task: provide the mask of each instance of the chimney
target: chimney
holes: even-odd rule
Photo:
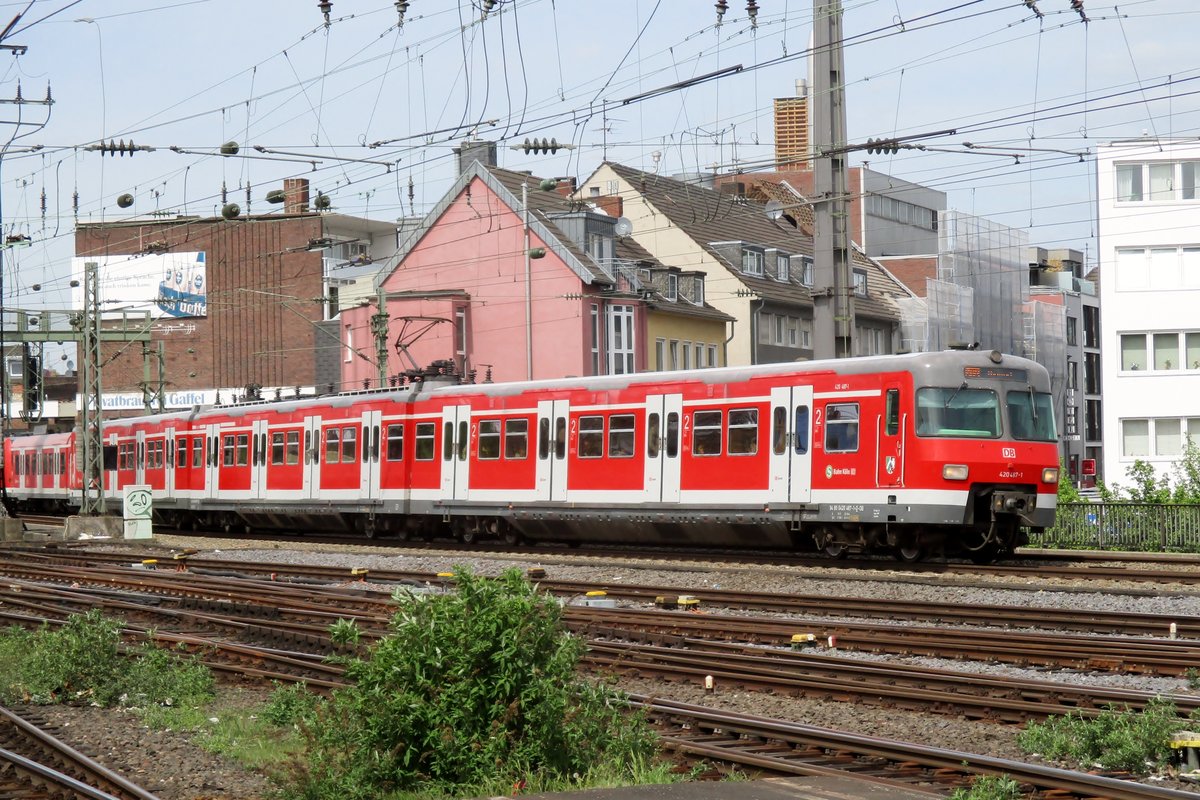
[[[588,198],[610,216],[616,218],[623,216],[623,199],[618,195],[604,195],[590,198]]]
[[[563,197],[568,197],[576,191],[577,187],[576,179],[573,175],[569,177],[565,177],[556,178],[557,184],[554,190]]]
[[[305,213],[309,211],[309,202],[310,192],[308,178],[286,178],[284,182],[284,191],[285,195],[284,208],[284,213]]]
[[[463,174],[474,161],[478,161],[486,167],[497,167],[497,146],[495,142],[482,140],[467,140],[453,150],[455,154],[459,176]]]

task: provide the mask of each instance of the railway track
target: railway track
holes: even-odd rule
[[[160,645],[194,652],[215,669],[244,680],[303,680],[330,689],[343,684],[340,674],[321,661],[331,648],[325,628],[335,617],[358,616],[372,637],[382,631],[390,609],[386,598],[357,590],[351,585],[295,585],[243,577],[94,567],[46,569],[48,584],[17,578],[0,591],[4,606],[22,604],[26,611],[69,613],[96,605],[144,619],[126,630],[131,637],[153,637]],[[926,668],[904,668],[696,639],[675,639],[675,647],[592,641],[588,666],[598,670],[670,673],[687,681],[715,673],[719,684],[848,700],[874,698],[896,708],[914,708],[1012,722],[1076,708],[1087,714],[1106,701],[1138,707],[1151,697],[1145,693],[1065,687],[1047,682],[1018,683]],[[968,783],[972,774],[1008,774],[1038,792],[1053,792],[1055,797],[1180,798],[1190,795],[1118,780],[926,748],[838,732],[657,701],[647,706],[667,747],[694,759],[714,759],[776,774],[844,774],[929,787],[937,793]],[[578,614],[609,622],[613,635],[630,636],[628,620],[650,614],[669,619],[671,627],[686,619],[713,632],[719,628],[712,615],[568,607],[566,614],[576,624]],[[1183,712],[1199,706],[1200,698],[1176,698]],[[745,629],[752,620],[736,616],[728,625]],[[280,649],[280,643],[301,643],[304,650]],[[189,630],[187,634],[166,629],[168,624]],[[41,622],[29,613],[24,624]],[[6,610],[6,621],[20,623]]]
[[[61,741],[39,725],[43,722],[35,712],[22,716],[7,708],[0,708],[0,796],[36,800],[43,798],[78,798],[82,800],[157,800],[157,796],[112,771]]]

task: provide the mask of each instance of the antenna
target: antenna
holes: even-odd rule
[[[617,219],[614,228],[614,232],[617,237],[624,238],[628,236],[632,233],[633,229],[632,222],[627,218],[622,216]]]

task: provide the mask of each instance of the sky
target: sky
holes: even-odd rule
[[[22,55],[0,52],[0,100],[44,100],[49,86],[54,105],[0,103],[0,143],[16,135],[0,155],[0,224],[6,236],[28,235],[32,246],[4,250],[4,308],[70,308],[69,271],[75,221],[112,221],[157,213],[214,215],[225,199],[254,214],[276,210],[263,197],[289,177],[307,177],[339,213],[386,220],[424,213],[438,201],[454,179],[452,147],[471,135],[500,142],[500,166],[546,176],[587,176],[606,159],[662,174],[767,166],[773,155],[772,98],[793,95],[797,79],[806,77],[813,4],[802,0],[760,0],[752,21],[745,0],[731,0],[719,25],[714,0],[409,0],[402,26],[395,0],[332,0],[328,24],[315,0],[0,0],[0,26],[22,15],[1,42],[26,48]],[[1200,6],[1192,0],[1133,0],[1115,5],[1085,0],[1086,23],[1067,0],[1036,0],[1040,18],[1021,0],[843,0],[848,138],[909,137],[926,148],[879,156],[857,151],[850,161],[947,192],[950,207],[1026,230],[1031,244],[1096,252],[1094,155],[1097,144],[1116,139],[1200,135],[1200,64],[1195,55]],[[528,138],[552,138],[575,148],[528,154],[517,148]],[[119,157],[88,148],[113,140],[147,148]],[[224,142],[237,142],[237,155],[219,155]],[[123,193],[134,195],[132,208],[116,205]]]

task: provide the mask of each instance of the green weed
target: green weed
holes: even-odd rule
[[[1166,764],[1172,754],[1169,745],[1170,736],[1181,727],[1173,702],[1155,698],[1140,712],[1110,708],[1097,717],[1088,719],[1077,713],[1049,718],[1043,722],[1030,724],[1018,736],[1018,744],[1027,752],[1039,754],[1048,759],[1073,762],[1085,767],[1096,766],[1108,770],[1145,774]]]

